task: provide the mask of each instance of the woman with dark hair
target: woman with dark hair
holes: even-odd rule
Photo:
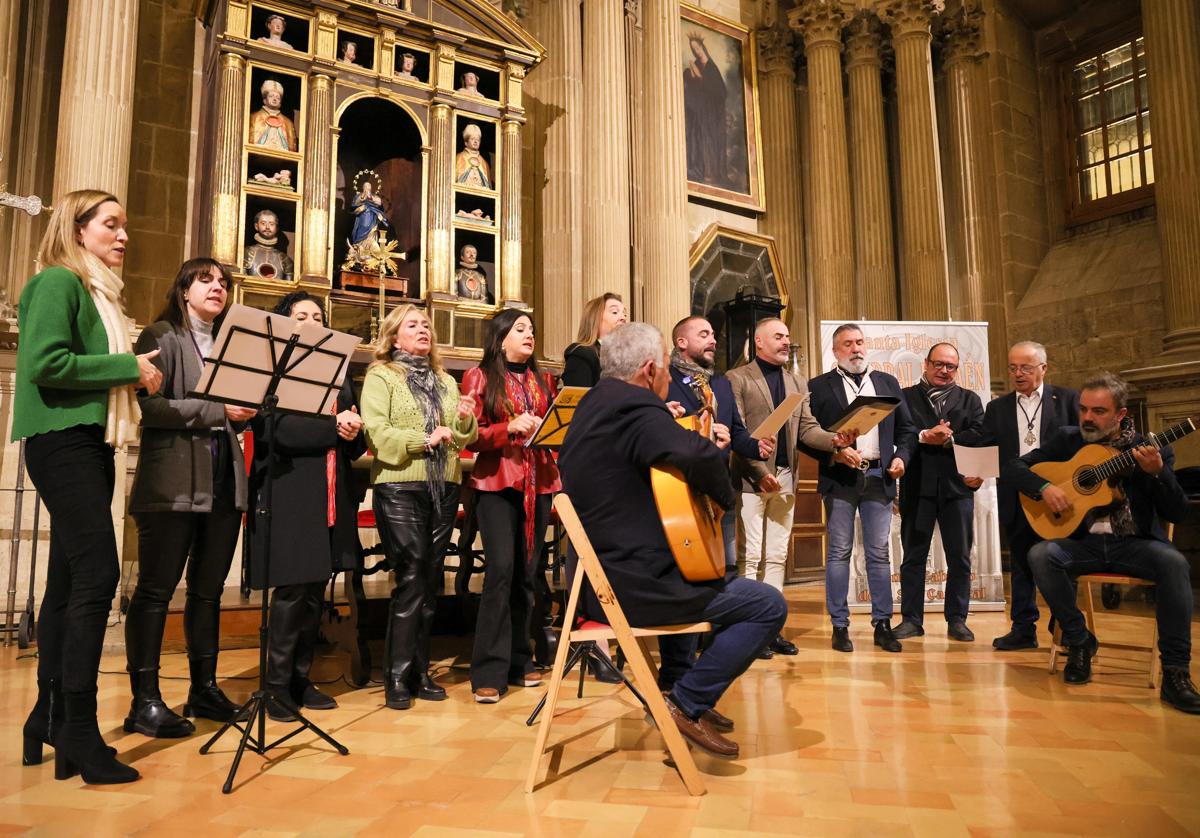
[[[50,551],[38,624],[38,698],[23,728],[23,764],[40,764],[43,743],[55,746],[55,778],[64,780],[80,773],[88,784],[128,783],[140,778],[137,770],[118,761],[103,739],[97,721],[97,679],[107,620],[121,572],[110,507],[115,478],[114,451],[135,440],[139,413],[134,387],[157,393],[163,376],[153,362],[157,352],[133,354],[121,300],[122,280],[113,272],[123,264],[127,241],[125,212],[115,197],[99,190],[78,190],[59,197],[37,254],[43,269],[28,281],[19,298],[18,319],[21,338],[17,350],[11,439],[24,439],[28,473],[50,515]]]
[[[228,722],[238,710],[217,685],[216,669],[219,646],[220,599],[238,538],[242,513],[248,506],[244,463],[237,436],[255,410],[187,397],[197,384],[227,303],[231,277],[221,264],[212,259],[196,258],[183,263],[155,323],[141,332],[135,351],[160,351],[155,363],[163,372],[163,387],[156,393],[139,392],[142,421],[142,443],[130,499],[130,512],[138,526],[138,581],[128,609],[125,628],[127,664],[133,697],[124,730],[161,738],[184,737],[194,732],[194,725],[164,704],[159,687],[159,660],[169,602],[187,566],[184,624],[191,683],[183,714]]]
[[[627,322],[627,311],[620,295],[613,293],[606,293],[586,302],[580,320],[576,341],[568,346],[564,352],[564,369],[560,382],[565,386],[593,387],[600,379],[599,345],[602,339],[614,329]]]
[[[268,714],[277,721],[294,721],[301,706],[315,711],[336,708],[336,699],[320,691],[309,679],[320,623],[323,592],[333,573],[358,567],[357,507],[362,495],[354,488],[351,463],[367,450],[350,377],[346,376],[335,404],[327,416],[279,413],[274,420],[274,437],[268,441],[266,416],[258,415],[253,422],[254,450],[251,489],[255,512],[251,519],[251,586],[262,591],[267,581],[274,589],[269,614],[267,666]],[[300,321],[325,322],[320,301],[302,290],[283,296],[273,312]],[[273,475],[269,580],[266,573],[266,532],[258,503],[268,469],[267,451],[269,443],[275,463]]]
[[[534,577],[543,570],[544,543],[552,496],[560,487],[558,472],[550,450],[526,448],[524,442],[537,430],[556,394],[549,374],[539,372],[535,355],[535,327],[529,315],[517,309],[504,309],[491,317],[481,365],[465,372],[462,391],[473,397],[479,428],[478,439],[469,447],[478,453],[467,484],[477,492],[476,510],[486,561],[482,598],[478,612],[471,666],[471,681],[476,702],[496,703],[509,686],[539,686],[541,675],[534,670],[530,638]]]

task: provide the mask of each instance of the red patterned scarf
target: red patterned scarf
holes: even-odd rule
[[[536,371],[527,370],[521,375],[511,372],[505,372],[505,402],[510,416],[515,417],[527,412],[540,418],[545,416],[549,406],[548,396],[539,385]],[[526,547],[526,563],[531,562],[534,554],[536,504],[538,493],[537,478],[537,462],[540,452],[517,442],[522,456],[523,482],[524,531]]]

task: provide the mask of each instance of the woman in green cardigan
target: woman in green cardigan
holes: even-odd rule
[[[375,360],[365,376],[360,407],[368,444],[374,456],[371,474],[376,521],[388,563],[395,574],[396,585],[391,598],[385,648],[385,702],[390,709],[409,709],[414,696],[434,702],[446,699],[446,691],[429,676],[430,636],[436,603],[438,559],[446,552],[458,508],[461,475],[459,452],[477,438],[473,398],[459,395],[456,381],[441,368],[432,327],[423,310],[410,304],[394,309],[383,321],[375,351]]]
[[[127,240],[125,211],[113,196],[89,189],[66,194],[58,203],[38,251],[43,270],[28,281],[21,295],[18,313],[19,331],[12,440],[25,439],[28,472],[50,514],[51,526],[47,581],[39,616],[38,700],[24,727],[24,764],[40,764],[42,744],[55,746],[55,777],[63,780],[82,772],[84,782],[95,784],[132,782],[140,776],[136,770],[119,762],[101,737],[96,716],[97,677],[108,615],[119,579],[119,561],[110,507],[115,478],[113,453],[135,439],[140,412],[134,393],[135,385],[153,394],[161,387],[162,375],[152,362],[158,351],[134,355],[121,302],[122,282],[113,271],[123,264]]]

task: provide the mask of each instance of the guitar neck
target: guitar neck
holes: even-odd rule
[[[1144,444],[1160,449],[1195,431],[1196,426],[1192,419],[1188,418],[1172,426],[1160,434],[1150,434]],[[1135,465],[1135,460],[1131,449],[1120,454],[1110,458],[1097,465],[1094,470],[1097,476],[1103,479],[1107,479]]]

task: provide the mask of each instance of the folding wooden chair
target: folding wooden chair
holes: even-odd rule
[[[711,630],[711,624],[704,622],[677,625],[631,628],[570,500],[565,493],[559,493],[554,500],[554,506],[579,559],[570,590],[547,695],[547,705],[541,715],[534,751],[526,783],[526,792],[532,792],[537,784],[541,760],[546,751],[571,642],[615,639],[625,652],[634,683],[644,699],[656,726],[664,738],[667,750],[688,792],[693,795],[704,795],[705,787],[686,743],[672,719],[663,696],[657,685],[657,669],[651,659],[648,638],[669,634],[703,633]],[[586,622],[582,628],[575,628],[575,617],[585,575],[591,584],[605,614],[607,625]]]

